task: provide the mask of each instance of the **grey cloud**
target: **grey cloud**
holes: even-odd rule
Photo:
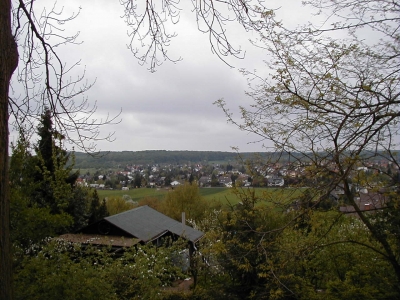
[[[82,6],[81,16],[71,23],[69,31],[80,31],[81,45],[60,49],[61,57],[71,64],[81,59],[81,64],[75,75],[86,69],[86,78],[90,81],[96,80],[96,84],[87,94],[90,103],[97,101],[98,116],[115,115],[122,109],[121,122],[101,130],[115,132],[116,139],[113,143],[99,142],[99,149],[119,151],[124,150],[164,149],[169,150],[211,150],[230,151],[232,146],[240,146],[243,151],[260,151],[262,146],[247,144],[256,139],[240,131],[235,127],[226,123],[226,119],[222,111],[211,103],[223,97],[227,100],[234,111],[245,100],[244,93],[246,86],[246,79],[239,74],[238,69],[232,69],[211,53],[207,36],[198,32],[191,14],[185,15],[176,27],[178,37],[173,41],[169,50],[172,57],[183,57],[183,61],[176,64],[167,61],[153,74],[148,71],[145,66],[140,66],[126,46],[129,41],[125,24],[119,17],[122,13],[122,9],[117,2],[103,1],[87,2],[73,1],[57,4],[72,8]],[[247,66],[253,67],[262,65],[260,52],[252,50],[243,62],[229,58],[227,60],[238,67]],[[233,35],[234,42],[248,44],[247,36]]]

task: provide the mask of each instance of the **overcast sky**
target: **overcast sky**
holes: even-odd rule
[[[233,125],[227,123],[223,112],[213,104],[216,100],[224,98],[233,113],[238,116],[237,107],[250,101],[245,95],[247,84],[246,79],[239,72],[239,68],[256,69],[267,74],[263,61],[265,54],[248,43],[248,39],[257,36],[244,32],[238,25],[228,27],[232,42],[246,50],[246,57],[242,60],[227,57],[227,61],[236,68],[229,67],[210,51],[207,35],[198,32],[194,14],[189,10],[182,12],[180,22],[174,27],[178,36],[174,38],[168,50],[173,58],[183,57],[183,61],[176,63],[166,62],[154,73],[150,73],[147,66],[141,66],[126,46],[129,42],[126,25],[121,17],[123,10],[118,1],[101,0],[93,1],[81,1],[69,0],[65,3],[66,9],[75,10],[81,6],[81,15],[67,26],[70,32],[79,31],[81,44],[60,52],[67,62],[81,61],[81,71],[86,67],[86,78],[97,82],[87,94],[91,103],[97,102],[97,115],[101,117],[108,114],[115,115],[121,110],[120,123],[102,129],[105,136],[109,132],[115,132],[113,143],[99,142],[98,149],[114,151],[167,150],[197,150],[232,151],[231,147],[238,147],[240,151],[262,151],[262,144],[253,142],[257,140],[256,136],[242,132]],[[299,15],[293,8],[293,14],[288,16],[291,22]],[[16,140],[16,135],[12,132],[10,140]],[[59,1],[58,6],[64,5]]]

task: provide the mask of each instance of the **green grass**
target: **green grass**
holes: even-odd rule
[[[100,198],[101,199],[105,198],[106,197],[123,197],[121,196],[126,195],[130,196],[133,201],[138,201],[144,198],[149,197],[154,197],[160,199],[162,199],[167,192],[167,190],[165,189],[147,188],[139,188],[141,189],[121,190],[99,190],[97,191]]]
[[[153,197],[157,198],[161,200],[169,190],[162,188],[158,189],[154,188],[141,188],[139,189],[132,189],[123,191],[121,190],[99,190],[97,191],[101,200],[106,197],[121,197],[124,195],[130,196],[133,201],[138,201],[144,198],[149,197]],[[211,201],[215,201],[223,203],[221,204],[226,204],[227,200],[233,204],[240,202],[234,194],[233,195],[232,189],[226,188],[200,188],[200,193],[206,200]]]
[[[236,196],[233,194],[232,189],[228,188],[217,188],[213,187],[215,188],[202,188],[200,189],[200,193],[204,198],[205,199],[209,201],[214,200],[223,203],[227,203],[227,199],[230,202],[235,201]]]
[[[124,195],[130,196],[133,201],[139,201],[144,198],[149,197],[154,197],[161,200],[169,190],[162,188],[158,189],[154,188],[141,188],[139,189],[132,189],[127,191],[117,190],[98,190],[98,192],[100,199],[107,197],[121,197]],[[301,191],[297,189],[283,188],[256,188],[255,191],[258,198],[268,201],[277,202],[287,201],[296,198],[300,195]],[[224,205],[229,203],[232,204],[236,204],[241,201],[238,196],[234,194],[233,190],[230,188],[200,188],[200,193],[206,200],[219,202]]]
[[[260,201],[259,203],[261,204],[269,202],[277,202],[279,203],[291,201],[299,197],[302,192],[298,189],[283,188],[254,188],[255,195]],[[227,188],[204,188],[200,189],[201,195],[207,200],[214,200],[219,202],[222,204],[227,204],[229,203],[233,205],[241,201],[240,197],[236,194],[233,189]],[[238,190],[238,193],[244,193],[249,189],[244,188]],[[252,191],[251,187],[248,191]]]

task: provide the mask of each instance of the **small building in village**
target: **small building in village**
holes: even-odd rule
[[[111,246],[113,251],[120,251],[124,248],[133,246],[137,244],[145,244],[152,243],[158,246],[163,244],[163,240],[167,237],[174,239],[181,237],[187,240],[189,244],[189,248],[191,252],[196,248],[196,243],[200,240],[204,233],[189,226],[183,222],[179,222],[157,211],[146,205],[114,215],[105,218],[87,226],[72,234],[63,234],[60,238],[71,242],[75,242],[88,245],[105,246]]]

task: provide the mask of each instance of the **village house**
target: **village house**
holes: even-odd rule
[[[361,211],[375,211],[381,209],[385,204],[387,200],[385,195],[381,193],[361,193],[360,192],[359,197],[354,198],[357,205]],[[345,205],[347,206],[341,206],[340,209],[341,212],[349,214],[356,214],[355,208],[354,207],[350,205]]]
[[[59,238],[72,242],[80,243],[85,245],[106,246],[111,246],[113,251],[121,251],[126,247],[130,247],[139,244],[145,244],[152,243],[158,246],[162,245],[165,238],[169,237],[173,239],[183,238],[188,241],[190,253],[196,249],[196,243],[203,237],[204,233],[185,224],[184,220],[179,222],[153,209],[146,205],[114,215],[105,218],[87,226],[72,234],[64,234]]]

